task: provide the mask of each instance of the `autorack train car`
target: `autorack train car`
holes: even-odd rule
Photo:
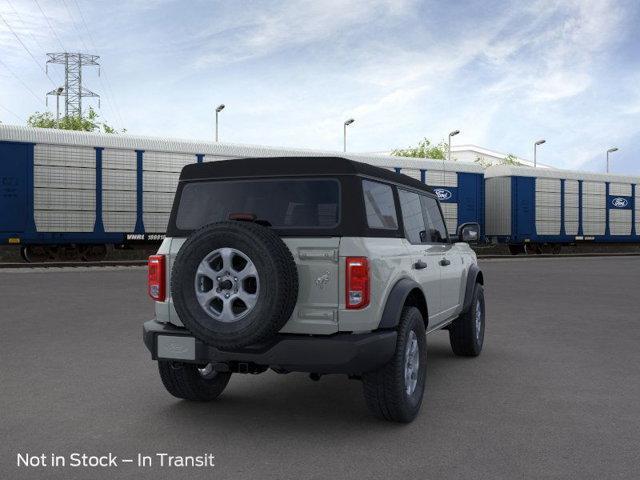
[[[0,244],[10,244],[21,248],[22,257],[27,261],[68,260],[99,260],[105,257],[108,245],[121,246],[133,243],[158,241],[163,238],[182,166],[192,163],[251,157],[278,156],[341,156],[398,171],[432,185],[440,197],[448,228],[453,234],[460,223],[471,222],[484,223],[484,192],[483,169],[476,164],[375,155],[346,155],[337,152],[274,148],[270,147],[69,131],[0,125]]]
[[[518,166],[498,166],[488,168],[485,173],[485,234],[489,241],[508,244],[512,253],[559,253],[562,246],[581,242],[604,243],[627,243],[640,241],[640,177],[551,169],[537,169]]]

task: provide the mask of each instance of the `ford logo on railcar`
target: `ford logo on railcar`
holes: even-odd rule
[[[624,198],[620,197],[615,197],[617,198],[612,199],[612,205],[617,208],[623,208],[628,206],[628,200]]]
[[[452,195],[451,191],[445,189],[439,188],[437,188],[433,190],[437,196],[439,200],[446,200],[451,199]]]

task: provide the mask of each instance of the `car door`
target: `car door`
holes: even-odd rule
[[[412,274],[414,278],[422,287],[426,297],[429,316],[429,324],[433,325],[441,322],[442,314],[440,272],[441,268],[439,262],[442,256],[441,247],[427,242],[427,231],[419,194],[398,188],[398,191],[407,247],[412,256]]]
[[[421,201],[427,227],[428,235],[433,243],[438,246],[439,257],[438,262],[440,269],[441,308],[442,320],[446,320],[458,312],[461,300],[461,283],[463,279],[464,268],[462,255],[458,253],[455,245],[450,241],[440,206],[435,198],[423,195]]]

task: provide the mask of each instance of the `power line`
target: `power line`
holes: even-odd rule
[[[24,121],[24,119],[14,112],[6,107],[0,104],[0,108],[1,108],[12,115],[20,121]]]
[[[29,91],[39,102],[44,104],[44,103],[41,98],[15,73],[9,66],[0,59],[0,64],[3,65],[6,70],[17,80],[23,85],[25,89]]]
[[[27,31],[32,39],[36,44],[41,52],[45,54],[47,50],[43,47],[31,30],[29,28],[17,9],[14,6],[10,0],[6,0],[13,12],[15,14],[25,30]],[[62,77],[59,81],[63,81]]]
[[[52,25],[49,19],[40,5],[38,1],[39,0],[34,0],[34,1],[38,7],[38,8],[45,19],[53,35],[54,36],[61,47],[62,51],[67,51],[57,34]]]
[[[24,43],[10,25],[6,20],[2,14],[0,14],[0,18],[5,24],[18,41],[31,57],[38,67],[42,70],[46,77],[47,77],[54,87],[57,87],[56,83],[49,76],[45,69],[43,68],[35,57]]]
[[[79,13],[82,22],[87,32],[89,40],[92,44],[93,47],[95,48],[96,45],[93,39],[93,37],[90,30],[89,30],[83,14],[79,4],[77,0],[73,0]]]
[[[117,101],[112,88],[103,66],[102,68],[102,72],[104,76],[104,83],[101,78],[103,77],[99,76],[99,80],[104,89],[107,94],[106,99],[112,110],[118,118],[121,127],[124,127],[124,122],[118,106]],[[87,36],[93,48],[97,52],[96,44],[88,26],[81,8],[77,0],[73,0],[77,9],[83,26],[87,33]]]
[[[67,12],[72,24],[74,29],[78,35],[79,39],[83,46],[85,51],[89,51],[90,50],[84,40],[82,34],[77,26],[75,18],[72,13],[67,4],[66,0],[62,0],[64,7]]]

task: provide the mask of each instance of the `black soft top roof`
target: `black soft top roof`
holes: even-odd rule
[[[365,163],[355,161],[340,157],[263,157],[259,158],[247,158],[231,160],[217,161],[186,165],[181,172],[180,181],[239,178],[283,176],[347,175],[359,175],[371,177],[433,193],[431,187],[411,177]]]

